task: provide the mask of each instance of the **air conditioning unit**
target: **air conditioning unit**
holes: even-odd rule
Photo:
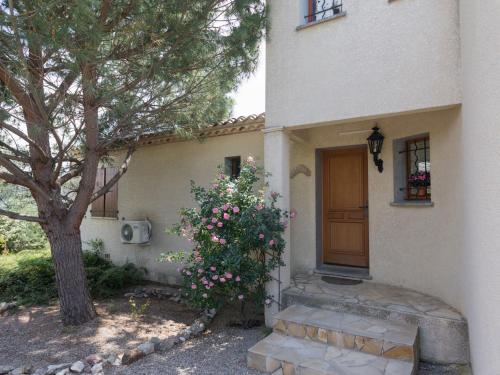
[[[146,244],[150,242],[152,233],[152,228],[151,223],[147,220],[140,221],[123,221],[121,228],[121,239],[122,243],[127,244]]]

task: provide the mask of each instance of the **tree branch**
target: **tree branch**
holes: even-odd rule
[[[0,209],[0,215],[6,216],[12,219],[33,222],[44,223],[47,221],[43,219],[38,217],[22,215],[21,214],[6,210],[2,209]]]

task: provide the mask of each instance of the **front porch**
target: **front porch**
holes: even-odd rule
[[[435,363],[452,364],[466,364],[469,360],[469,348],[467,323],[460,313],[439,299],[428,295],[407,289],[378,283],[364,281],[354,285],[343,285],[335,283],[340,279],[314,274],[301,274],[292,278],[290,287],[283,291],[283,308],[296,304],[317,307],[324,309],[394,322],[399,322],[418,326],[420,341],[420,358],[424,361]]]

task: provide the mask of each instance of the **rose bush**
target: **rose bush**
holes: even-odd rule
[[[236,302],[252,302],[258,305],[273,303],[273,296],[267,296],[265,292],[265,283],[271,279],[270,272],[279,266],[284,265],[281,259],[285,246],[285,242],[282,235],[286,228],[289,214],[277,207],[278,193],[271,192],[268,200],[265,199],[264,190],[258,190],[262,169],[256,166],[252,157],[242,164],[239,178],[232,179],[221,172],[208,189],[192,184],[192,192],[199,207],[181,210],[181,222],[174,227],[174,232],[186,238],[193,243],[194,249],[191,253],[170,253],[163,255],[162,259],[168,261],[183,261],[185,266],[180,271],[183,277],[183,295],[192,305],[202,308],[218,308],[227,303]]]

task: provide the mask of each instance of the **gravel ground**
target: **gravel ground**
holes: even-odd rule
[[[99,317],[93,321],[79,327],[63,327],[59,318],[59,309],[57,305],[24,308],[13,314],[0,316],[0,365],[22,366],[30,364],[37,368],[52,364],[68,362],[73,362],[94,353],[121,352],[125,349],[131,349],[154,336],[166,338],[177,333],[192,323],[196,316],[194,312],[184,306],[168,300],[151,300],[144,317],[138,320],[132,319],[131,309],[127,298],[118,298],[95,303]],[[141,305],[145,300],[136,300]]]

